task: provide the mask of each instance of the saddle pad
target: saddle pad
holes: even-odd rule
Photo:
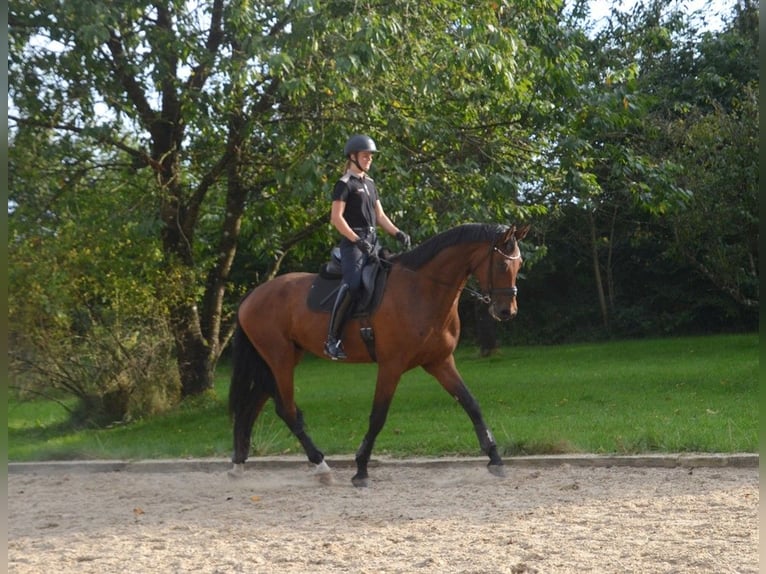
[[[324,273],[318,273],[310,288],[307,299],[307,304],[310,310],[331,313],[342,278],[335,276],[329,276]],[[388,272],[384,267],[378,266],[376,275],[372,281],[374,283],[372,293],[368,288],[368,281],[364,282],[360,297],[352,312],[352,317],[362,317],[371,315],[380,304],[385,288]],[[372,270],[364,269],[368,272]]]

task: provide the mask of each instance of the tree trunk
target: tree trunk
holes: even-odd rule
[[[607,289],[609,308],[608,306],[610,316],[615,313],[616,306],[615,295],[613,269],[613,260],[616,226],[616,222],[618,211],[618,206],[615,204],[610,224],[609,241],[607,248],[607,261],[606,265]]]
[[[182,397],[200,394],[213,387],[213,377],[219,354],[217,350],[217,345],[208,343],[202,335],[200,328],[200,320],[195,304],[180,305],[171,310],[171,324],[176,345],[176,356],[181,386],[181,393]]]
[[[603,283],[599,261],[598,248],[595,219],[593,213],[589,211],[588,218],[590,230],[591,248],[592,261],[595,281],[599,302],[603,325],[606,330],[610,328],[609,313]]]
[[[210,187],[220,176],[226,176],[226,214],[223,219],[217,247],[218,257],[208,271],[199,307],[195,295],[191,292],[178,293],[181,302],[171,310],[182,397],[203,393],[213,387],[215,368],[221,353],[232,332],[231,327],[222,329],[225,288],[235,255],[247,193],[241,178],[242,149],[246,120],[240,111],[229,116],[226,151],[185,202],[182,189],[169,183],[171,200],[165,206],[168,211],[163,237],[164,253],[183,267],[180,273],[195,277],[195,264],[191,249],[200,206]],[[193,278],[189,286],[194,289]],[[239,108],[244,105],[240,99]]]

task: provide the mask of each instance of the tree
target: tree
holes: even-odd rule
[[[697,94],[694,106],[669,116],[665,124],[670,153],[675,162],[689,167],[684,172],[684,185],[694,192],[682,209],[673,210],[669,219],[674,239],[670,253],[693,265],[704,278],[743,307],[755,310],[759,307],[758,239],[759,235],[759,130],[758,88],[759,78],[758,5],[750,1],[737,2],[730,24],[718,34],[706,36],[700,44],[691,74],[686,79],[692,93]]]
[[[540,201],[550,205],[551,215],[538,224],[548,246],[548,255],[532,275],[531,286],[522,290],[545,304],[519,316],[519,330],[535,341],[581,340],[605,335],[636,336],[751,328],[757,320],[751,305],[756,299],[757,259],[757,142],[753,136],[758,127],[757,92],[757,14],[739,1],[723,30],[704,31],[697,14],[674,10],[672,4],[639,2],[630,13],[615,11],[597,32],[579,42],[592,68],[577,79],[582,87],[565,104],[557,158],[561,158],[563,178],[548,185]]]
[[[563,124],[558,155],[565,175],[561,193],[551,200],[580,219],[568,228],[578,231],[570,236],[573,241],[580,241],[590,255],[593,281],[603,328],[609,332],[613,315],[618,312],[615,275],[616,248],[629,245],[632,237],[640,237],[649,228],[666,220],[670,213],[685,213],[697,190],[690,186],[689,172],[700,164],[678,152],[678,139],[667,134],[691,126],[696,117],[724,104],[746,83],[757,77],[757,49],[753,51],[753,31],[740,23],[735,26],[737,32],[712,33],[702,28],[700,14],[688,13],[665,2],[638,3],[628,12],[616,11],[590,36],[580,35],[579,42],[591,67],[579,78],[580,88],[565,108],[570,111]],[[734,9],[740,21],[754,22],[752,2],[742,2]],[[752,213],[752,201],[737,202],[738,207]],[[751,146],[751,136],[739,133],[739,143]],[[574,18],[584,17],[588,11],[575,12]],[[737,246],[753,242],[750,238],[737,242]],[[734,155],[723,161],[735,161]]]
[[[640,144],[643,138],[651,137],[646,124],[651,98],[642,82],[642,58],[653,58],[652,37],[669,32],[659,20],[657,10],[639,4],[628,18],[615,11],[601,30],[587,32],[588,8],[587,3],[576,3],[571,14],[572,40],[582,52],[588,66],[580,68],[575,80],[576,87],[564,95],[559,116],[560,127],[551,149],[551,171],[554,178],[545,189],[543,203],[550,205],[553,213],[573,218],[565,230],[568,240],[579,246],[581,257],[587,255],[592,273],[592,282],[603,329],[609,332],[616,305],[614,289],[614,248],[621,240],[620,234],[629,233],[623,220],[639,203],[652,210],[669,198],[683,193],[672,181],[669,166],[649,158]]]
[[[685,202],[667,205],[665,225],[674,239],[666,254],[683,263],[691,264],[704,279],[745,308],[755,309],[759,306],[758,285],[758,122],[759,45],[758,40],[758,5],[750,0],[736,2],[723,30],[715,32],[703,32],[694,42],[688,40],[648,70],[647,76],[657,97],[649,116],[657,137],[645,148],[655,157],[678,165],[677,182],[690,192]]]

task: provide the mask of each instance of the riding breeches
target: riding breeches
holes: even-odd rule
[[[359,249],[359,247],[344,237],[340,242],[341,260],[341,265],[343,282],[347,284],[351,293],[356,296],[361,286],[362,278],[362,269],[366,261],[368,256]],[[377,239],[376,234],[374,229],[360,229],[354,228],[354,230],[361,239],[365,239],[375,246]]]

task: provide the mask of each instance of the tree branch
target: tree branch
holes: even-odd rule
[[[211,21],[208,36],[205,47],[209,56],[213,56],[217,52],[223,41],[224,36],[222,27],[223,13],[223,0],[215,0],[213,4],[211,15]],[[187,90],[197,91],[203,86],[210,73],[211,65],[206,61],[202,61],[193,68],[185,86]]]
[[[314,232],[329,221],[329,210],[316,218],[305,227],[286,239],[280,244],[279,255],[267,275],[267,280],[273,279],[278,273],[282,262],[289,250],[301,241],[313,234]]]
[[[148,165],[158,172],[161,168],[160,163],[156,161],[145,151],[130,146],[119,140],[102,134],[96,135],[86,133],[86,129],[72,124],[61,124],[52,121],[48,122],[15,116],[9,114],[8,119],[27,126],[66,131],[83,135],[100,143],[105,143],[110,145],[125,152],[143,165]]]
[[[136,80],[133,74],[130,73],[122,43],[120,38],[114,30],[109,31],[110,36],[107,45],[112,56],[111,64],[120,84],[125,90],[130,100],[137,110],[145,128],[150,128],[157,118],[157,112],[151,107],[141,86]]]

